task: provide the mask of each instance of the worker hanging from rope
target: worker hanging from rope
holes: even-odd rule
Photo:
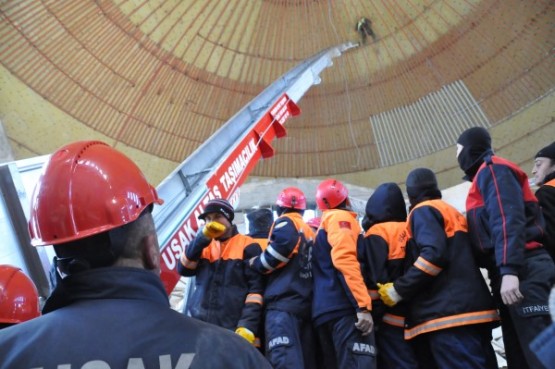
[[[361,44],[365,45],[367,41],[367,37],[370,36],[372,37],[373,41],[376,41],[376,36],[372,28],[372,23],[368,18],[364,17],[363,17],[357,22],[356,26],[356,30],[359,34],[361,38]]]

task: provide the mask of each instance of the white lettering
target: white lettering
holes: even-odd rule
[[[287,336],[278,336],[280,337],[276,337],[269,341],[268,345],[269,349],[271,349],[276,346],[287,345],[291,342]]]
[[[247,145],[243,148],[239,154],[233,161],[229,166],[225,172],[220,176],[219,182],[224,186],[224,190],[227,192],[237,183],[242,174],[244,170],[248,165],[253,156],[257,149],[254,139],[251,139]]]
[[[284,96],[283,96],[274,107],[271,111],[271,115],[275,117],[276,114],[279,109],[285,104],[286,104],[287,98]]]
[[[358,353],[364,353],[375,354],[375,347],[365,343],[359,343],[355,342],[353,345],[352,351]]]
[[[145,369],[145,366],[142,358],[130,358],[128,362],[127,369]]]
[[[172,367],[172,360],[171,355],[159,355],[159,369],[190,369],[191,365],[196,354],[194,353],[182,353],[177,361],[176,365]],[[93,360],[83,364],[80,369],[112,369],[112,367],[106,362],[102,360]],[[129,358],[126,368],[129,369],[145,369],[143,358]],[[70,364],[58,364],[56,369],[71,369],[72,365]],[[44,367],[35,367],[34,369],[44,369]]]
[[[169,270],[173,270],[175,268],[176,264],[176,259],[174,254],[170,252],[170,251],[167,247],[161,255],[162,260]],[[172,242],[174,241],[173,239]]]
[[[214,193],[215,197],[217,197],[221,198],[222,196],[222,195],[218,186],[213,186],[212,191]]]
[[[111,369],[109,364],[101,360],[93,360],[95,361],[90,361],[84,364],[81,368],[82,369]]]

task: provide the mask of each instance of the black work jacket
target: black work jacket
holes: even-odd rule
[[[555,261],[555,171],[546,177],[546,183],[537,190],[535,194],[538,199],[543,215],[545,222],[545,233],[542,240],[545,247]]]
[[[224,329],[187,317],[169,307],[168,298],[159,277],[152,272],[136,268],[113,267],[93,269],[71,276],[60,282],[46,304],[41,317],[4,329],[0,331],[0,369],[56,368],[63,367],[73,368],[96,367],[117,369],[133,367],[148,368],[179,368],[183,369],[220,368],[271,368],[257,350],[237,335]]]
[[[394,286],[397,291],[409,305],[406,323],[405,339],[410,339],[424,333],[460,326],[494,322],[499,319],[492,297],[475,261],[467,231],[467,224],[463,215],[445,202],[439,199],[424,201],[413,207],[408,218],[408,240],[406,254],[406,261],[411,264],[404,274],[395,281]]]
[[[251,237],[238,233],[234,226],[234,235],[224,241],[206,239],[200,231],[188,248],[202,250],[198,260],[189,253],[189,249],[185,250],[185,256],[189,255],[189,260],[182,259],[178,266],[178,272],[185,276],[196,276],[194,290],[187,304],[187,312],[193,317],[234,331],[238,327],[248,328],[252,332],[258,332],[261,325],[263,306],[264,280],[263,276],[250,268],[249,263],[250,259],[261,254],[262,250],[259,244]]]

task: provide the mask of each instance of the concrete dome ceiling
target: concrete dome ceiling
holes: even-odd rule
[[[4,1],[0,5],[2,19],[0,57],[3,68],[39,96],[83,126],[119,145],[174,163],[180,163],[245,104],[286,71],[321,50],[347,41],[360,42],[354,25],[361,16],[370,19],[376,37],[334,60],[336,64],[322,73],[322,84],[313,87],[299,104],[303,114],[287,122],[288,136],[275,142],[276,156],[258,165],[253,175],[268,177],[322,177],[361,172],[392,166],[434,153],[454,145],[457,134],[470,125],[481,125],[491,128],[554,90],[555,74],[553,52],[555,44],[555,1],[488,0],[330,1],[304,0],[140,0],[47,1]],[[12,145],[25,148],[25,154],[43,154],[53,150],[42,131],[6,129]],[[9,120],[10,106],[5,102],[2,107],[3,121]]]

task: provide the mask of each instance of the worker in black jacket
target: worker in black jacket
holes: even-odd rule
[[[68,145],[55,152],[47,162],[32,197],[29,226],[32,245],[37,246],[54,245],[60,277],[53,292],[46,302],[42,316],[0,331],[0,369],[27,368],[178,368],[182,369],[219,368],[271,368],[264,357],[243,339],[224,329],[184,316],[170,308],[168,298],[160,278],[160,252],[151,211],[153,204],[161,204],[155,189],[147,182],[137,166],[121,153],[98,141],[83,141]]]
[[[403,301],[392,307],[385,307],[379,296],[377,285],[393,282],[404,273],[405,250],[407,241],[406,219],[407,215],[406,206],[401,189],[394,183],[385,183],[378,186],[368,200],[365,209],[365,216],[367,229],[362,240],[359,244],[358,256],[361,263],[361,269],[372,300],[372,314],[377,327],[375,335],[378,348],[378,367],[382,369],[418,369],[418,363],[411,342],[404,339],[405,319],[408,305]]]
[[[532,340],[550,324],[548,297],[552,286],[555,281],[555,267],[551,258],[542,244],[544,232],[544,221],[538,201],[531,191],[526,173],[514,163],[494,154],[491,144],[491,138],[488,131],[482,127],[473,127],[464,131],[457,140],[457,159],[468,180],[472,181],[466,203],[468,225],[475,252],[478,256],[482,267],[487,267],[493,293],[502,319],[503,340],[509,368],[542,368],[542,365],[531,351],[529,345]]]
[[[403,275],[394,282],[379,286],[379,294],[386,305],[393,306],[402,300],[408,302],[408,313],[405,326],[405,339],[413,341],[420,368],[464,369],[471,368],[498,369],[491,341],[491,331],[493,324],[499,320],[493,301],[484,279],[475,261],[467,230],[467,224],[463,215],[454,208],[442,200],[435,175],[432,171],[426,168],[416,168],[408,174],[406,185],[411,207],[407,222],[408,242],[406,252],[406,260],[408,267]]]
[[[192,243],[188,245],[182,254],[178,269],[179,274],[186,276],[195,276],[195,289],[186,306],[186,310],[193,317],[206,322],[211,323],[236,332],[252,344],[256,345],[256,334],[261,326],[263,307],[263,295],[264,287],[263,276],[248,267],[248,260],[259,255],[262,251],[261,247],[253,238],[239,233],[236,226],[232,223],[234,218],[234,210],[231,204],[225,199],[213,199],[208,202],[199,217],[205,224],[199,231]]]
[[[540,187],[535,194],[541,207],[545,222],[545,234],[543,238],[543,245],[555,261],[555,141],[549,145],[541,149],[535,156],[534,166],[532,172],[535,184]]]
[[[295,187],[288,187],[281,191],[276,201],[278,217],[271,230],[268,246],[262,254],[250,260],[250,265],[254,270],[267,276],[267,283],[264,295],[265,309],[265,334],[266,342],[265,353],[274,369],[286,369],[290,368],[305,369],[315,369],[314,338],[311,321],[312,287],[311,253],[314,236],[312,229],[303,221],[303,214],[306,208],[306,198],[303,192]]]

